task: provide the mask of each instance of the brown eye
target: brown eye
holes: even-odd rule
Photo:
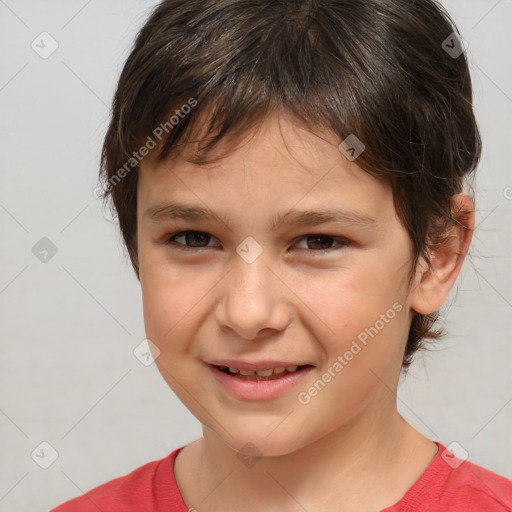
[[[195,231],[183,231],[169,236],[165,239],[167,244],[175,244],[184,246],[186,249],[187,247],[194,248],[199,248],[208,247],[208,242],[212,237],[207,233]],[[177,240],[179,239],[183,239],[183,242]]]
[[[209,244],[209,242],[215,239],[210,234],[203,232],[190,230],[179,232],[165,237],[164,242],[166,244],[182,250],[205,249],[218,246]],[[310,253],[318,253],[322,254],[329,251],[337,250],[349,245],[349,241],[342,237],[338,237],[322,234],[309,234],[301,238],[299,244],[305,242],[305,247],[298,247]]]
[[[327,235],[321,234],[309,234],[311,235],[306,235],[300,239],[306,241],[306,247],[301,247],[312,252],[319,252],[339,249],[345,246],[349,243],[346,239],[339,237],[335,237]],[[339,247],[333,247],[333,243],[337,243]]]
[[[315,249],[322,250],[329,249],[332,244],[334,240],[333,237],[322,235],[310,235],[306,237],[309,244],[309,249]]]

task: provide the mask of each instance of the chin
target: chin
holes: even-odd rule
[[[225,439],[218,435],[225,444],[238,454],[240,458],[249,457],[255,458],[266,457],[278,457],[287,455],[301,449],[306,443],[299,439],[295,439],[284,433],[280,435],[274,434],[270,435],[262,434],[261,428],[258,434],[251,431],[244,436],[237,435],[229,439]]]

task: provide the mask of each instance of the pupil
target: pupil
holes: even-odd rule
[[[330,237],[329,237],[325,235],[311,235],[313,236],[309,236],[308,239],[309,240],[313,239],[315,244],[317,242],[320,240],[319,244],[322,245],[322,240],[324,245],[327,244],[328,246],[332,245],[329,242]],[[324,248],[322,249],[328,248],[330,247],[322,247]]]
[[[201,244],[201,239],[203,239],[208,236],[207,235],[203,233],[197,232],[190,232],[186,234],[186,237],[187,245],[192,245],[193,247],[195,242]]]

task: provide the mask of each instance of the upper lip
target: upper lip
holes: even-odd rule
[[[278,368],[309,365],[310,363],[293,361],[283,361],[269,360],[253,362],[226,359],[224,360],[211,360],[207,361],[207,364],[218,366],[225,366],[230,368],[234,368],[245,371],[258,371]]]

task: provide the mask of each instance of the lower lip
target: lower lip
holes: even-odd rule
[[[269,380],[251,380],[224,372],[212,365],[208,365],[213,375],[228,393],[238,399],[252,401],[262,401],[274,399],[291,390],[302,382],[306,376],[315,367],[309,366],[293,373],[284,372],[280,378]]]

